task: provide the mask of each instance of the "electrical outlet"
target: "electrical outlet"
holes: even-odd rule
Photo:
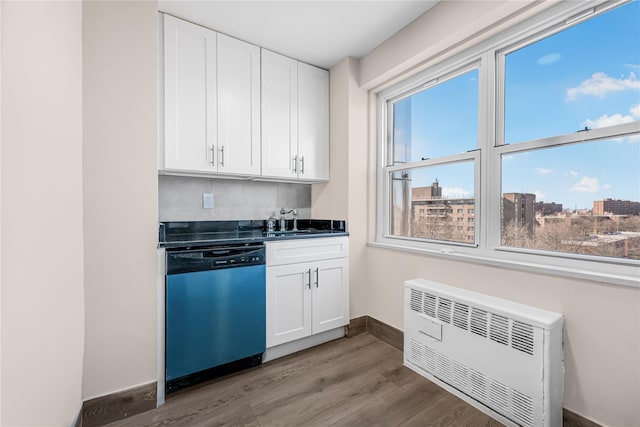
[[[202,201],[203,205],[203,209],[213,209],[214,207],[214,195],[211,193],[203,193]]]

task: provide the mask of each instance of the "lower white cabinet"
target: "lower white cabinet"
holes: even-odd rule
[[[337,238],[318,238],[293,241],[267,242],[267,267],[266,288],[267,305],[266,310],[267,348],[272,347],[344,326],[349,323],[349,277],[348,240],[347,236]],[[298,252],[298,257],[290,255]],[[297,258],[303,262],[295,262]],[[278,254],[285,254],[280,258]]]

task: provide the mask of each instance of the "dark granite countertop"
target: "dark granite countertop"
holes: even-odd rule
[[[338,220],[298,219],[297,224],[297,231],[292,231],[293,221],[288,219],[284,232],[277,229],[273,232],[268,232],[266,221],[196,221],[164,222],[159,224],[159,248],[178,249],[216,245],[241,244],[294,239],[316,238],[348,235],[345,221]]]

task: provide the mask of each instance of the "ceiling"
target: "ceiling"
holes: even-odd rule
[[[159,0],[158,5],[159,10],[310,64],[328,69],[348,56],[359,58],[365,55],[436,4],[436,0],[390,1],[315,1],[311,0],[283,1],[253,1]]]

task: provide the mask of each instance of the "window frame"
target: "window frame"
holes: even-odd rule
[[[506,55],[611,9],[626,4],[627,0],[599,1],[563,2],[497,36],[493,37],[382,91],[377,94],[377,147],[375,240],[370,245],[525,271],[576,278],[640,288],[640,260],[634,260],[501,246],[501,155],[584,142],[608,139],[640,131],[640,121],[610,127],[509,144],[504,144],[504,100],[504,75]],[[390,103],[424,90],[433,82],[445,81],[474,68],[478,68],[478,144],[476,150],[451,156],[411,163],[410,165],[429,166],[458,161],[473,155],[475,167],[475,206],[474,221],[475,244],[429,240],[390,235],[391,194],[390,171],[407,169],[407,165],[389,166],[387,161],[393,136],[393,108],[386,108]]]

